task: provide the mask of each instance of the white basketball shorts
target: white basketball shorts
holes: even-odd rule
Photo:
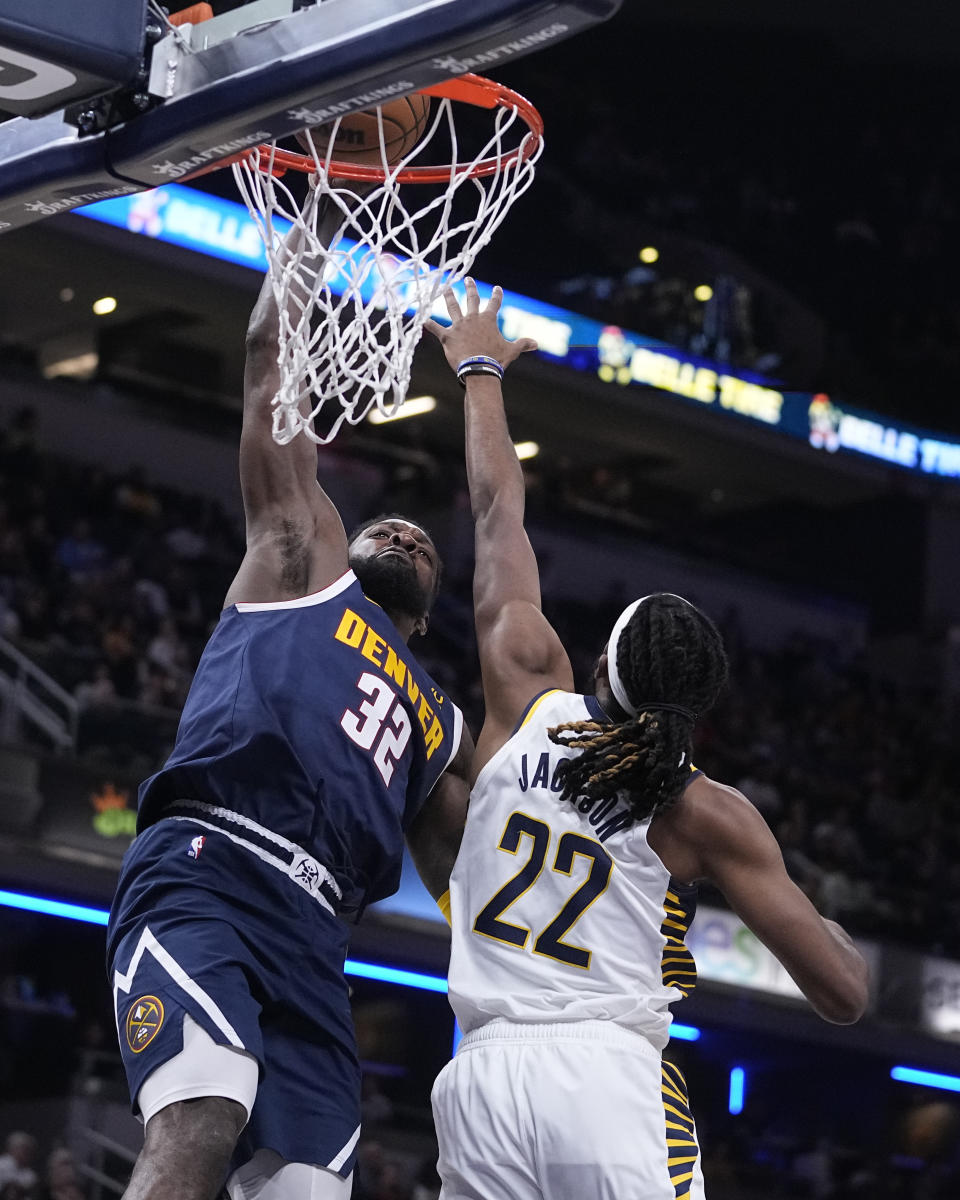
[[[468,1034],[434,1084],[432,1100],[439,1145],[438,1169],[443,1183],[441,1200],[650,1200],[704,1200],[698,1145],[682,1075],[643,1038],[607,1021],[585,1021],[545,1025],[512,1023],[497,1019]]]

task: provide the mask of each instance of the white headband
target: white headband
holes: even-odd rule
[[[629,699],[617,667],[617,655],[619,640],[631,618],[639,606],[653,596],[651,594],[636,600],[626,607],[615,622],[607,647],[607,664],[610,687],[616,701],[625,712],[632,717],[637,717],[640,711]],[[679,705],[670,704],[658,701],[655,707],[680,712],[692,721],[696,721],[696,714],[691,710]],[[680,600],[690,606],[690,601],[673,593],[660,593]]]
[[[607,646],[607,662],[609,682],[615,699],[622,709],[634,718],[638,715],[638,711],[628,698],[617,668],[617,650],[620,637],[636,610],[650,596],[645,596],[633,602],[624,609],[615,623]]]

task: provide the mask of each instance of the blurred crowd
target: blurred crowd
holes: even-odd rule
[[[63,1145],[51,1149],[44,1162],[40,1160],[38,1140],[29,1131],[15,1130],[6,1137],[4,1151],[0,1156],[0,1200],[85,1200],[88,1194],[72,1152]]]
[[[217,505],[152,485],[138,468],[119,476],[40,455],[36,445],[34,410],[25,409],[18,413],[0,441],[0,635],[13,641],[76,697],[81,709],[81,743],[114,744],[122,757],[129,725],[136,727],[136,709],[176,711],[182,706],[194,668],[242,550],[237,529]]]
[[[760,810],[780,841],[790,873],[825,914],[858,931],[960,958],[960,803],[954,714],[933,687],[922,693],[875,679],[866,665],[829,643],[793,636],[772,652],[753,649],[734,612],[721,621],[731,661],[731,681],[717,709],[699,726],[698,762],[710,775],[739,787]],[[80,751],[136,769],[151,770],[169,747],[193,671],[242,553],[241,534],[218,506],[154,485],[137,469],[117,476],[43,456],[35,448],[32,413],[23,411],[0,441],[0,631],[67,687],[80,705]],[[420,653],[428,669],[461,703],[475,732],[483,720],[476,658],[463,650],[473,644],[469,577],[450,572]],[[603,638],[629,597],[615,579],[602,602],[587,604],[545,592],[544,607],[571,653],[580,687],[586,688]],[[387,507],[404,499],[402,482],[380,499]]]

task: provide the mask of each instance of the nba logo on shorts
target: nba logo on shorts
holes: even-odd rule
[[[198,835],[191,840],[190,847],[188,851],[188,856],[194,859],[198,859],[202,850],[206,839],[204,835]]]

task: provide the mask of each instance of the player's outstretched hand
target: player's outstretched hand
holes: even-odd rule
[[[521,338],[514,341],[504,338],[499,329],[497,319],[503,296],[502,288],[495,286],[488,302],[481,309],[476,283],[472,278],[465,278],[465,311],[460,305],[453,290],[449,288],[443,293],[451,325],[446,327],[431,319],[426,321],[424,327],[437,337],[443,347],[447,361],[455,372],[460,362],[474,356],[483,355],[493,358],[505,368],[522,354],[537,349],[537,343],[531,338]]]

